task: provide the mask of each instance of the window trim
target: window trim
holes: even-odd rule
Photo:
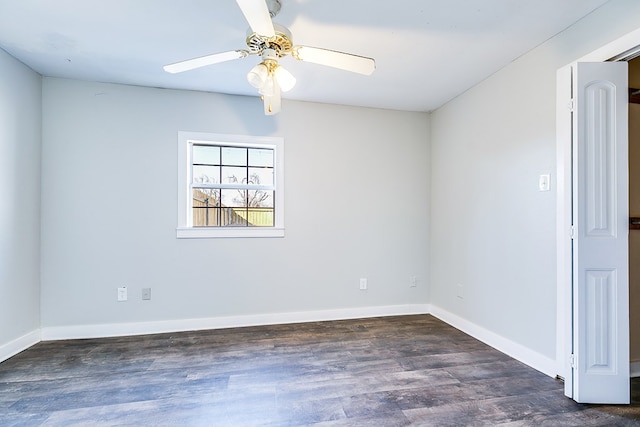
[[[178,179],[177,216],[178,224],[176,230],[176,238],[234,238],[257,237],[284,237],[284,138],[278,137],[214,134],[212,133],[178,131],[178,166],[177,171]],[[203,144],[222,145],[255,148],[269,148],[274,150],[275,165],[274,182],[275,191],[274,206],[274,227],[192,227],[192,219],[190,190],[191,176],[191,147],[195,144]]]

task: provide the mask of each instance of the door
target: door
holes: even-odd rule
[[[629,378],[628,237],[628,91],[626,62],[601,62],[597,63],[576,63],[573,69],[572,205],[573,243],[573,260],[572,277],[573,331],[572,398],[582,403],[630,403]]]

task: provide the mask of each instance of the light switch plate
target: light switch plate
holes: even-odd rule
[[[539,191],[550,191],[550,174],[541,174],[539,177]]]

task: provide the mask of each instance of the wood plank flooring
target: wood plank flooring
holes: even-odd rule
[[[546,376],[510,358],[429,315],[422,315],[203,331],[118,338],[43,342],[0,364],[0,426],[420,426],[640,426],[640,383],[632,381],[632,405],[616,406],[580,405],[562,396],[563,383]]]

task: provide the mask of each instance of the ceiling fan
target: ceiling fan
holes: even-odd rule
[[[369,76],[375,69],[375,59],[321,48],[293,45],[291,33],[288,29],[272,21],[281,9],[281,0],[236,0],[250,27],[246,41],[247,48],[213,54],[182,61],[164,66],[164,70],[170,73],[178,73],[222,62],[243,58],[252,55],[261,55],[263,61],[251,69],[247,75],[248,82],[257,89],[264,102],[264,109],[266,116],[278,113],[281,107],[281,93],[292,89],[296,82],[295,77],[278,63],[279,59],[287,55],[299,60],[328,66]]]

